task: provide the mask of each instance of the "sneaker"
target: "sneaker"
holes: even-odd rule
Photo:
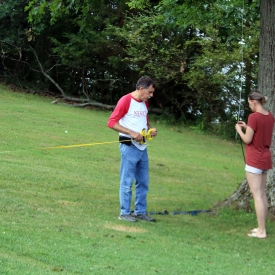
[[[149,217],[147,213],[145,214],[136,214],[133,216],[137,219],[140,219],[141,221],[156,222],[156,221],[155,219],[150,217],[150,215]]]
[[[122,220],[133,222],[136,222],[136,220],[133,216],[129,214],[130,215],[121,215],[118,217],[121,221]]]

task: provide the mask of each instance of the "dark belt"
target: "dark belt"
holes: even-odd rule
[[[120,134],[119,138],[119,142],[124,144],[128,146],[130,146],[132,144],[131,139],[130,137],[122,136]]]

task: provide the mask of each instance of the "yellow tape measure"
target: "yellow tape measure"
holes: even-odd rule
[[[82,147],[107,144],[116,143],[120,141],[111,141],[109,142],[98,142],[86,144],[79,144],[69,145],[57,146],[41,148],[27,149],[20,150],[4,151],[0,151],[0,154],[16,152],[22,151],[39,150],[47,150],[60,149],[64,149],[78,147]],[[146,140],[152,140],[154,136],[151,135],[151,133],[155,131],[155,128],[150,128],[146,133],[146,129],[143,129],[141,133],[141,134],[143,137],[143,139],[138,143],[142,144],[146,144]],[[131,140],[130,138],[129,141]]]
[[[141,133],[141,134],[143,137],[142,141],[141,139],[139,143],[142,144],[146,144],[146,140],[152,140],[153,138],[152,134],[151,136],[152,132],[156,131],[155,130],[154,128],[149,129],[146,133],[146,129],[144,128]]]

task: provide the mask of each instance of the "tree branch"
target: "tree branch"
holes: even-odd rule
[[[63,90],[55,80],[49,75],[45,71],[35,51],[29,43],[29,46],[33,52],[34,55],[43,75],[51,81],[57,88],[61,93],[64,98],[66,98],[66,95],[64,91]]]

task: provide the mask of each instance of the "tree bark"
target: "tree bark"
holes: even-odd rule
[[[258,90],[260,91],[269,98],[265,108],[275,115],[275,39],[274,41],[275,33],[275,0],[260,0],[260,49],[259,62],[258,85]],[[250,203],[251,195],[246,179],[240,184],[238,189],[229,197],[217,205],[218,207],[227,206],[239,209],[240,208],[250,211],[251,209]],[[273,162],[273,169],[269,170],[267,178],[267,184],[266,189],[268,200],[270,214],[275,214],[275,129],[274,127],[272,144],[270,149],[271,151]]]
[[[239,187],[234,193],[224,200],[225,201],[220,202],[213,207],[215,209],[223,207],[229,207],[237,210],[242,209],[248,212],[252,211],[252,207],[250,201],[252,198],[251,192],[250,192],[248,184],[246,179],[244,179],[242,183],[241,183]]]
[[[259,66],[258,85],[258,89],[264,93],[269,99],[265,107],[274,115],[275,113],[275,46],[275,4],[274,0],[261,0],[260,9],[261,26],[260,27],[260,47]],[[269,206],[270,211],[274,214],[275,204],[275,129],[273,132],[273,139],[271,147],[271,151],[273,162],[273,168],[268,172],[267,181],[267,187],[266,187]]]

